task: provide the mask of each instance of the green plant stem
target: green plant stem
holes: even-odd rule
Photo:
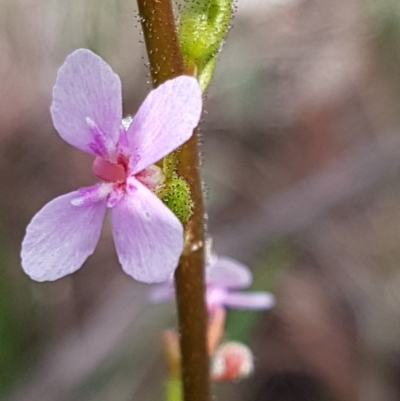
[[[182,388],[180,379],[176,378],[169,378],[165,384],[166,388],[166,401],[181,401],[182,399]]]
[[[196,129],[191,139],[181,147],[177,154],[178,173],[190,184],[194,207],[192,216],[185,226],[185,248],[180,260],[175,276],[179,323],[182,377],[184,401],[209,401],[209,363],[206,342],[207,314],[204,299],[204,217],[201,181],[199,171],[199,157],[197,131]],[[185,68],[179,46],[172,6],[170,0],[137,0],[142,27],[150,65],[151,74],[154,86],[181,74],[191,74],[192,72]]]

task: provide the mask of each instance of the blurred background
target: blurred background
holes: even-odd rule
[[[222,52],[207,98],[201,132],[203,169],[209,218],[208,227],[216,252],[240,259],[253,269],[255,289],[273,291],[278,305],[270,312],[229,312],[226,338],[247,342],[255,353],[256,374],[242,382],[217,385],[213,391],[219,400],[302,401],[400,401],[400,6],[397,0],[238,0],[233,26]],[[0,399],[10,401],[149,401],[162,399],[165,370],[159,337],[162,329],[175,326],[174,304],[149,305],[145,297],[149,289],[124,275],[117,262],[110,230],[107,224],[95,253],[78,273],[53,283],[34,283],[21,271],[19,255],[24,229],[34,214],[51,198],[96,181],[91,172],[92,158],[64,143],[53,129],[49,109],[57,70],[71,50],[87,46],[102,56],[122,78],[125,114],[134,113],[150,88],[146,59],[134,1],[120,0],[0,0]]]

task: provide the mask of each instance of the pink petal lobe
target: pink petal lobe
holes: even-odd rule
[[[252,284],[252,275],[250,270],[243,264],[231,258],[218,256],[212,254],[210,265],[206,268],[206,281],[209,285],[222,287],[225,288],[246,288]]]
[[[135,116],[127,132],[127,138],[132,156],[129,167],[132,173],[137,173],[158,161],[187,141],[192,135],[194,128],[198,125],[202,107],[202,96],[200,88],[196,79],[188,76],[181,76],[166,82],[150,92]]]
[[[106,199],[86,205],[78,206],[72,205],[72,201],[80,196],[78,190],[56,198],[44,206],[33,218],[27,228],[25,237],[22,244],[21,256],[23,270],[35,281],[53,281],[72,273],[80,268],[88,256],[92,254],[99,239],[106,210]]]
[[[53,99],[51,110],[54,126],[62,138],[71,145],[88,153],[106,158],[115,149],[119,136],[119,132],[122,116],[122,106],[121,83],[119,78],[105,61],[87,49],[78,49],[68,56],[66,60],[59,70],[53,92]]]
[[[131,178],[129,183],[130,191],[111,209],[111,220],[114,239],[118,257],[124,271],[137,280],[147,283],[155,283],[167,280],[176,268],[180,256],[183,250],[183,229],[182,225],[175,215],[167,208],[157,196],[137,180]]]
[[[242,292],[231,292],[227,293],[222,303],[227,307],[231,307],[237,309],[252,309],[257,310],[268,309],[272,308],[275,304],[275,297],[271,294],[267,292]]]

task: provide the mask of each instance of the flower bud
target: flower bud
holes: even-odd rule
[[[178,334],[173,330],[164,330],[162,337],[164,352],[168,363],[169,377],[171,379],[180,379],[180,365],[181,361],[180,354],[179,341]]]
[[[216,63],[216,57],[214,57],[210,59],[210,60],[204,67],[201,71],[198,72],[198,76],[197,77],[202,91],[204,92],[210,83]]]
[[[213,355],[217,346],[221,340],[224,334],[225,323],[226,317],[226,310],[222,307],[216,307],[213,313],[209,314],[209,320],[207,334],[208,349],[209,355]]]
[[[182,223],[186,223],[192,215],[193,206],[193,202],[191,197],[191,193],[189,184],[182,178],[175,174],[174,174],[171,179],[167,181],[159,191],[158,195],[162,200],[178,218]]]
[[[179,30],[179,38],[182,53],[187,67],[195,70],[198,78],[200,77],[203,82],[202,88],[203,91],[210,81],[215,62],[215,58],[222,44],[230,25],[230,21],[232,16],[232,0],[187,0],[180,17]],[[207,68],[207,75],[202,78],[202,72]]]
[[[244,378],[250,375],[254,369],[253,355],[249,347],[239,342],[228,342],[221,345],[214,354],[211,367],[211,377],[213,381],[229,381]]]

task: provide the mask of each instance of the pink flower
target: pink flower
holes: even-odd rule
[[[206,301],[209,312],[213,312],[220,307],[227,307],[239,309],[268,309],[274,306],[275,302],[274,296],[267,292],[252,292],[248,293],[235,290],[246,288],[250,286],[252,281],[252,275],[250,270],[245,266],[236,260],[226,257],[221,257],[211,253],[206,268]],[[165,301],[173,297],[175,292],[172,277],[169,280],[153,288],[149,294],[151,302],[156,303]]]
[[[89,50],[80,49],[70,54],[58,73],[54,89],[51,110],[54,125],[61,137],[68,143],[85,152],[95,156],[92,172],[104,182],[60,196],[48,203],[35,215],[27,228],[21,252],[23,270],[35,281],[53,281],[76,271],[93,252],[99,239],[107,208],[111,208],[111,226],[119,261],[127,274],[140,281],[151,283],[164,281],[170,276],[176,267],[183,248],[183,226],[177,218],[152,191],[163,179],[162,171],[154,164],[188,140],[199,121],[202,105],[201,92],[196,79],[186,76],[180,76],[163,84],[149,94],[133,119],[122,120],[121,81],[108,64]]]

